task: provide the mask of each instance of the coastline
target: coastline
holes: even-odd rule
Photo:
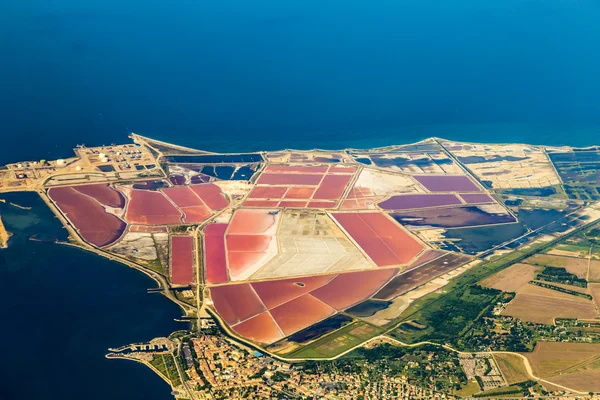
[[[69,231],[69,237],[76,243],[64,242],[58,242],[58,244],[73,247],[90,252],[109,260],[115,261],[138,271],[155,281],[157,285],[157,289],[162,289],[161,294],[177,305],[186,316],[192,316],[195,311],[190,305],[182,302],[173,296],[169,289],[170,287],[164,277],[156,272],[150,269],[125,258],[105,251],[86,242],[72,226],[68,220],[53,203],[43,191],[38,191],[37,193],[53,213],[61,222],[64,227]]]
[[[194,306],[178,299],[169,282],[169,278],[141,264],[87,242],[79,233],[76,227],[48,195],[43,184],[28,190],[36,193],[60,222],[62,227],[66,229],[70,238],[70,242],[60,241],[56,243],[86,251],[111,261],[115,261],[137,270],[152,279],[165,297],[175,303],[186,317],[193,319],[208,314],[214,319],[228,341],[241,347],[259,350],[278,360],[285,361],[292,363],[310,360],[320,361],[338,359],[353,350],[369,343],[378,337],[366,339],[353,347],[332,357],[326,358],[312,358],[306,357],[298,358],[275,354],[269,351],[264,347],[250,342],[234,333],[212,306],[212,302],[203,302],[202,268],[201,259],[195,258],[195,266],[197,279],[196,286],[198,291]],[[172,389],[175,389],[172,384],[161,372],[148,362],[124,355],[107,354],[106,358],[117,358],[133,360],[144,364],[168,382]],[[152,148],[154,140],[140,135],[132,134],[133,141],[157,152],[156,159],[162,155],[163,150]],[[218,217],[220,212],[199,224],[193,235],[197,249],[201,246],[203,236],[200,230],[205,224]],[[365,153],[388,151],[392,152],[403,145],[395,145],[381,148],[369,149]],[[433,137],[416,143],[437,143],[451,158],[455,157],[438,142],[439,138]],[[467,169],[457,160],[457,163],[467,175],[474,177],[476,175]],[[175,149],[181,149],[181,146],[171,145],[165,142],[160,142],[162,146],[171,146]],[[381,335],[388,333],[397,326],[392,326]],[[320,150],[299,150],[299,152],[308,152]],[[166,174],[162,166],[158,166],[165,176]],[[265,157],[265,164],[272,162]],[[17,207],[27,211],[27,207]],[[185,375],[180,373],[183,382]],[[267,152],[258,153],[264,156]],[[227,153],[231,154],[244,154],[242,153]],[[176,357],[175,352],[170,355]],[[345,149],[348,153],[351,149]],[[0,228],[2,223],[0,218]]]
[[[2,216],[0,214],[0,249],[4,249],[8,247],[8,242],[12,234],[6,230],[2,220]]]

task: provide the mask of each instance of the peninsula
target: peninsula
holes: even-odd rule
[[[375,149],[297,150],[220,154],[187,148],[132,134],[132,143],[97,147],[78,146],[72,159],[21,161],[0,169],[0,192],[36,191],[69,231],[69,243],[139,270],[158,283],[148,292],[159,292],[177,304],[190,327],[164,338],[108,349],[107,358],[123,358],[145,364],[170,385],[178,399],[263,398],[440,398],[526,396],[588,397],[600,389],[600,149],[508,144],[461,143],[439,138]],[[0,247],[6,247],[9,235],[0,220]]]

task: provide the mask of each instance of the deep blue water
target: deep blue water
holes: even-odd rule
[[[70,148],[79,143],[98,144],[123,141],[130,131],[187,145],[216,150],[254,150],[263,148],[368,146],[411,141],[434,135],[462,140],[507,141],[584,145],[592,143],[600,128],[600,51],[600,3],[596,0],[459,0],[453,1],[263,0],[182,0],[172,3],[154,0],[3,0],[0,4],[0,108],[0,161],[70,155]]]
[[[59,400],[82,399],[98,400],[115,399],[132,400],[171,399],[169,386],[143,365],[128,361],[105,359],[106,349],[167,335],[186,326],[172,320],[182,315],[179,308],[161,295],[146,294],[147,287],[156,287],[154,282],[135,270],[84,251],[48,242],[29,241],[30,236],[46,241],[66,238],[66,232],[37,194],[33,193],[2,194],[0,197],[24,206],[34,206],[30,211],[22,210],[0,202],[0,213],[8,230],[14,234],[9,243],[9,248],[0,250],[0,338],[3,361],[0,365],[0,399],[44,399]]]
[[[368,147],[410,142],[432,136],[471,141],[588,145],[600,142],[600,51],[600,3],[596,0],[459,0],[451,1],[263,0],[182,0],[174,2],[151,0],[0,0],[0,164],[18,160],[65,157],[76,144],[98,145],[125,141],[129,131],[188,146],[223,152],[267,149]],[[97,399],[169,399],[167,386],[140,365],[103,359],[106,348],[170,333],[179,310],[162,297],[146,295],[145,289],[153,283],[130,269],[73,249],[23,240],[35,232],[61,231],[45,209],[6,219],[7,225],[17,234],[10,249],[0,252],[0,340],[5,344],[0,371],[0,398]]]

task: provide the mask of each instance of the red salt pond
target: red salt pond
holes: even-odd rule
[[[207,219],[212,213],[206,206],[202,205],[201,206],[189,207],[181,208],[181,210],[184,214],[183,222],[188,223],[199,223]]]
[[[206,280],[209,283],[223,283],[228,281],[225,247],[225,232],[227,228],[227,224],[210,224],[205,228],[204,247],[204,254],[205,260],[204,264],[205,268]]]
[[[193,236],[173,236],[171,239],[171,280],[173,284],[188,284],[193,283],[194,279],[193,269],[194,265]]]
[[[323,175],[319,174],[300,174],[278,173],[271,173],[267,174],[262,174],[257,183],[258,184],[288,185],[312,185],[317,186],[321,181]]]
[[[269,309],[273,308],[320,287],[332,280],[336,275],[324,275],[320,276],[304,277],[271,281],[255,282],[251,284],[265,305]]]
[[[189,188],[199,196],[203,200],[205,204],[213,210],[221,210],[229,206],[229,204],[226,198],[222,192],[219,186],[211,183],[204,184],[189,186]]]
[[[434,175],[418,175],[413,177],[431,192],[478,192],[482,190],[470,179],[466,176],[462,175],[461,176],[441,175],[438,176]]]
[[[336,206],[337,202],[333,201],[314,201],[308,203],[307,208],[333,208]]]
[[[393,196],[382,202],[378,206],[385,210],[399,210],[412,209],[447,206],[463,204],[456,195],[452,194],[409,194],[405,195]]]
[[[269,312],[264,312],[234,326],[231,328],[237,333],[243,337],[259,343],[270,344],[284,337],[282,333]]]
[[[378,266],[386,266],[402,264],[407,264],[413,258],[420,253],[423,247],[412,235],[402,229],[399,225],[380,213],[373,212],[371,213],[336,213],[332,215],[352,238]]]
[[[347,185],[351,179],[353,175],[326,175],[321,184],[314,194],[313,199],[331,200],[335,200],[339,199],[342,195]]]
[[[185,186],[181,186],[179,187],[169,188],[163,189],[164,194],[180,208],[204,205],[202,201],[189,187]]]
[[[80,193],[87,195],[92,197],[102,204],[108,206],[116,208],[123,208],[125,205],[125,199],[123,195],[118,191],[110,187],[109,184],[92,184],[88,185],[73,186],[72,188]]]
[[[252,191],[248,197],[251,198],[270,199],[268,198],[278,199],[283,197],[287,190],[287,187],[282,187],[260,186],[256,186]]]
[[[181,223],[181,212],[160,192],[132,189],[130,195],[130,200],[127,209],[126,218],[129,222],[142,225],[150,225],[177,224]]]
[[[92,244],[100,247],[108,245],[114,242],[122,235],[126,228],[127,224],[113,214],[107,213],[101,204],[96,200],[88,195],[85,195],[71,187],[60,187],[56,188],[51,188],[48,192],[49,197],[53,200],[61,211],[68,219],[84,240]]]
[[[246,320],[267,310],[249,284],[238,284],[236,285],[231,285],[217,286],[210,288],[211,298],[218,313],[230,326]]]
[[[305,294],[270,310],[271,314],[285,335],[289,335],[307,327],[320,321],[335,313],[335,310],[309,294]]]
[[[229,227],[228,233],[233,235],[234,234],[275,234],[277,229],[277,225],[279,218],[279,214],[271,215],[268,210],[237,209],[234,214]]]
[[[290,187],[283,197],[286,199],[310,199],[314,193],[315,189],[314,187]]]
[[[265,173],[302,173],[306,174],[315,173],[324,173],[328,171],[329,166],[286,166],[270,165],[265,168]]]
[[[372,208],[373,203],[379,200],[379,196],[374,198],[366,198],[354,199],[344,200],[340,208],[344,209],[365,210],[366,209]]]
[[[254,251],[236,252],[228,251],[227,256],[229,273],[232,280],[243,280],[247,279],[262,266],[273,258],[277,254],[276,245],[274,251],[264,252],[252,252]]]
[[[311,292],[312,295],[330,306],[338,310],[344,310],[369,298],[373,295],[385,284],[390,280],[398,273],[399,269],[380,269],[374,270],[340,274],[324,286]]]
[[[355,187],[350,190],[348,195],[348,199],[357,199],[365,197],[374,197],[375,195],[371,188],[363,187]]]
[[[302,208],[306,207],[307,203],[306,201],[281,201],[278,206],[282,208]]]
[[[490,203],[495,203],[494,199],[490,196],[486,194],[480,193],[473,193],[469,194],[460,194],[460,197],[468,204]]]
[[[353,174],[356,170],[355,168],[351,167],[336,166],[332,166],[329,171],[329,173],[342,173]]]
[[[268,208],[275,208],[279,205],[279,201],[257,200],[246,200],[243,204],[243,206],[247,207]]]
[[[264,252],[269,250],[269,245],[274,238],[272,235],[226,235],[226,241],[228,252]]]

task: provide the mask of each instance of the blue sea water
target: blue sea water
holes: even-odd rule
[[[410,142],[433,136],[469,141],[584,145],[600,144],[600,51],[600,3],[596,0],[459,0],[451,1],[263,0],[180,0],[173,2],[150,0],[4,0],[0,2],[0,165],[17,160],[67,157],[76,144],[98,145],[125,141],[130,131],[170,142],[220,152],[269,149],[369,147]],[[32,233],[58,230],[51,216],[3,210],[8,228],[17,234],[10,249],[0,251],[0,341],[6,345],[1,370],[0,399],[162,399],[169,398],[167,385],[140,365],[103,359],[106,348],[170,333],[176,326],[171,319],[179,314],[175,306],[161,297],[144,294],[152,282],[128,268],[73,249],[26,240]]]
[[[66,240],[67,234],[59,221],[36,193],[12,193],[0,195],[7,203],[0,202],[0,213],[7,229],[12,233],[8,249],[0,249],[0,340],[2,347],[0,369],[0,399],[45,399],[58,400],[79,399],[102,400],[108,399],[139,400],[170,398],[170,387],[159,377],[142,365],[129,361],[105,359],[108,348],[146,341],[187,327],[173,319],[182,316],[179,307],[160,295],[147,294],[147,288],[157,286],[153,281],[135,270],[79,249],[53,243],[55,239]],[[11,206],[9,202],[33,208],[26,210]]]
[[[258,149],[368,146],[408,142],[434,135],[460,140],[505,141],[583,145],[594,143],[600,131],[600,50],[600,3],[596,0],[514,0],[492,1],[468,0],[445,1],[269,0],[180,0],[173,2],[150,0],[5,0],[0,3],[0,162],[71,155],[70,148],[82,142],[89,145],[124,141],[130,131],[173,142],[217,151]]]

